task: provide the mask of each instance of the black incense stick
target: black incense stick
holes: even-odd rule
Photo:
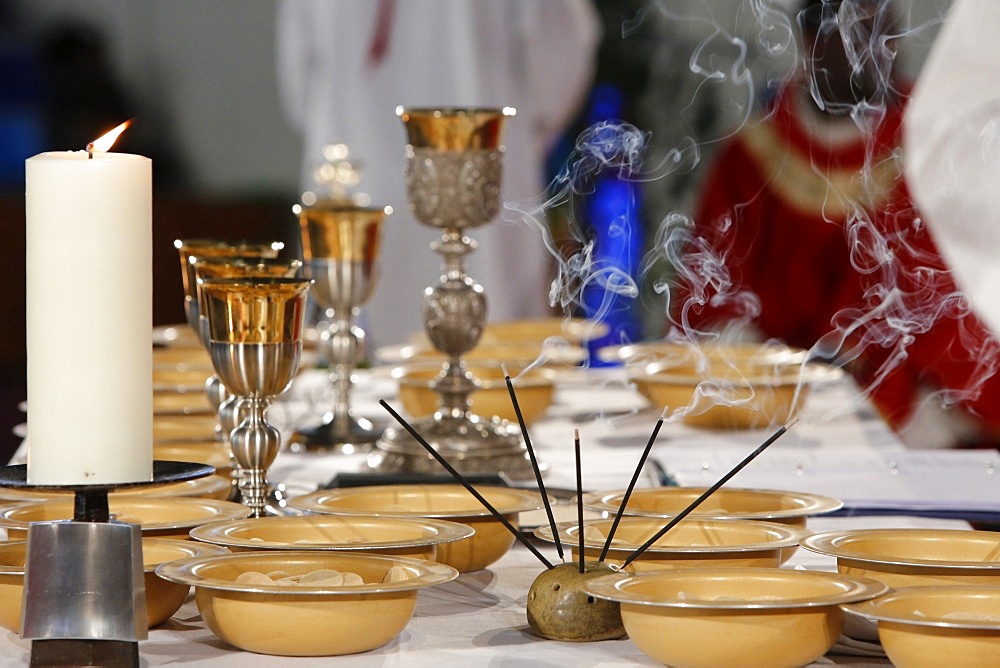
[[[578,532],[579,546],[579,571],[582,575],[585,571],[584,538],[583,506],[582,497],[583,492],[582,487],[582,466],[581,459],[579,429],[574,429],[574,441],[576,476]]]
[[[565,557],[551,506],[545,489],[540,470],[519,405],[511,379],[507,372],[506,365],[501,365],[504,374],[507,387],[519,426],[520,426],[537,484],[555,542],[558,555],[561,560]]]
[[[603,548],[598,561],[602,562],[605,560],[614,536],[642,469],[649,454],[652,446],[659,432],[666,417],[667,408],[665,407],[655,425],[641,456],[632,478],[627,488],[619,508],[611,526]]]
[[[453,467],[400,415],[384,400],[378,401],[396,420],[412,436],[460,483],[499,521],[550,570],[555,567],[493,506]]]
[[[633,552],[621,565],[622,570],[626,567],[678,523],[761,453],[787,431],[798,419],[795,419],[780,428],[760,446],[701,495],[680,513],[673,518],[651,538]]]

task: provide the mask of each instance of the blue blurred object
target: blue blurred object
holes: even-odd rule
[[[640,340],[642,333],[638,294],[626,294],[637,282],[636,274],[642,258],[644,238],[640,217],[641,207],[641,188],[619,164],[617,169],[605,168],[596,174],[592,192],[584,196],[583,210],[586,228],[594,242],[593,259],[594,272],[583,291],[583,308],[585,317],[598,319],[609,327],[607,335],[588,341],[591,366],[603,366],[615,364],[601,361],[593,353],[602,347]],[[591,126],[610,121],[620,123],[624,101],[622,91],[608,82],[594,86],[589,101],[587,123]]]
[[[44,143],[44,128],[39,80],[39,70],[37,62],[27,48],[18,48],[14,45],[0,46],[0,189],[13,189],[24,185],[24,160],[42,151]]]

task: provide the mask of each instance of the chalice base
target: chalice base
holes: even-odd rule
[[[293,452],[332,453],[350,454],[368,452],[372,450],[376,442],[382,435],[382,429],[375,427],[369,420],[348,415],[332,415],[328,414],[321,425],[312,428],[297,430],[289,440],[288,449]]]
[[[527,449],[518,429],[506,421],[496,418],[488,420],[474,414],[449,415],[439,412],[411,423],[414,430],[460,473],[471,476],[494,476],[501,474],[512,482],[534,481],[534,475]],[[367,461],[368,468],[379,473],[402,473],[440,475],[443,468],[410,433],[400,427],[388,427]]]

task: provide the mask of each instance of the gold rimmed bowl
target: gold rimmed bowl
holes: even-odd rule
[[[843,628],[844,616],[841,605],[870,599],[885,592],[886,586],[873,580],[823,572],[783,569],[714,568],[646,573],[632,576],[605,576],[589,581],[584,588],[594,597],[619,602],[624,627],[630,638],[645,654],[665,664],[698,667],[745,666],[766,666],[776,668],[809,664],[831,648]]]
[[[393,485],[360,487],[323,490],[288,500],[290,507],[315,513],[350,516],[368,516],[439,519],[468,525],[475,530],[474,535],[465,539],[440,545],[436,559],[463,572],[479,570],[492,564],[505,554],[516,538],[471,494],[459,484],[432,484],[427,485]],[[477,486],[476,490],[515,528],[519,526],[519,513],[537,509],[543,506],[541,498],[537,493],[511,488],[492,486]]]
[[[817,384],[833,382],[844,375],[841,369],[817,363],[768,366],[729,366],[727,362],[720,366],[682,365],[654,361],[631,373],[630,378],[638,390],[654,405],[683,410],[683,422],[691,426],[714,429],[752,429],[784,424],[797,415],[803,407],[812,388]]]
[[[643,342],[603,347],[597,351],[598,358],[606,362],[618,362],[628,365],[637,365],[658,362],[663,366],[711,368],[717,370],[729,367],[744,368],[775,368],[785,366],[801,365],[807,358],[807,351],[775,342],[753,343],[709,343],[662,341]]]
[[[225,547],[234,552],[257,550],[288,550],[361,552],[404,556],[434,561],[441,545],[470,538],[475,532],[471,527],[454,522],[432,519],[365,516],[304,515],[300,516],[252,518],[202,525],[191,530],[190,535],[193,539]]]
[[[190,590],[189,586],[165,580],[156,575],[155,570],[158,565],[176,560],[229,553],[226,549],[217,546],[173,539],[143,537],[142,542],[144,581],[148,624],[152,628],[168,620],[182,605]],[[23,541],[11,541],[0,544],[0,627],[16,632],[20,631],[27,542]]]
[[[109,496],[109,511],[120,521],[139,525],[143,537],[163,537],[187,539],[189,531],[196,526],[206,523],[231,520],[245,517],[250,513],[249,508],[241,504],[218,500],[182,497],[155,497]],[[61,498],[10,504],[0,507],[0,528],[6,529],[10,539],[25,539],[30,522],[64,520],[74,518],[74,500]]]
[[[446,583],[459,575],[456,570],[443,564],[404,557],[336,552],[277,551],[273,552],[250,552],[182,560],[157,567],[157,574],[165,579],[194,587],[197,607],[208,628],[223,641],[243,650],[265,654],[287,656],[330,656],[364,652],[386,644],[403,630],[413,614],[417,593],[422,588]],[[347,579],[346,573],[355,574],[362,584],[342,584],[331,571]]]
[[[157,443],[153,445],[153,460],[161,460],[198,463],[213,466],[219,474],[224,474],[231,466],[231,451],[228,446],[220,441],[212,440],[202,440],[198,441],[180,441]]]
[[[433,414],[438,408],[440,396],[431,386],[431,381],[441,374],[441,365],[412,364],[395,368],[392,373],[398,384],[398,395],[407,413],[414,417],[421,417]],[[511,421],[517,420],[503,371],[498,364],[470,364],[466,367],[481,384],[469,396],[472,412],[488,418],[494,416]],[[508,367],[524,422],[529,425],[541,417],[552,403],[558,374],[555,370],[543,367],[533,368],[523,372],[520,367]]]
[[[878,580],[894,588],[942,585],[1000,585],[1000,532],[953,529],[915,529],[873,529],[819,533],[803,538],[800,544],[808,550],[836,558],[838,571],[845,574],[865,576]]]
[[[203,386],[193,391],[154,391],[152,403],[154,415],[215,415],[215,410],[209,401]]]
[[[782,424],[795,416],[804,404],[813,385],[834,380],[843,374],[840,370],[820,364],[806,362],[807,351],[769,343],[728,344],[660,341],[607,347],[597,353],[602,360],[624,363],[629,369],[630,379],[640,393],[656,406],[669,406],[672,411],[683,409],[683,421],[692,426],[717,429],[747,429]]]
[[[889,660],[896,666],[907,668],[935,668],[939,666],[961,666],[965,668],[993,668],[1000,659],[1000,587],[974,586],[930,586],[895,590],[876,599],[847,606],[847,610],[877,623],[879,640]]]
[[[749,520],[686,519],[678,523],[643,552],[625,568],[630,572],[640,572],[670,569],[722,566],[737,567],[777,567],[783,559],[783,552],[794,547],[802,536],[802,530],[782,524]],[[659,532],[666,522],[658,518],[622,517],[613,538],[605,560],[612,564],[621,564],[637,549]],[[599,559],[613,522],[610,518],[585,522],[583,537],[584,555],[589,562]],[[562,545],[576,555],[579,549],[580,535],[576,522],[564,522],[556,525]],[[534,534],[544,541],[555,542],[550,526],[545,525],[535,529]]]
[[[798,527],[806,527],[808,517],[834,512],[844,506],[842,501],[829,497],[806,493],[777,490],[734,488],[720,488],[692,511],[688,517],[699,519],[747,519],[782,523]],[[667,518],[680,513],[703,494],[707,488],[699,487],[658,487],[634,489],[623,514],[630,516]],[[620,510],[625,493],[624,489],[586,493],[583,497],[583,504],[586,509],[612,516]]]
[[[216,417],[211,415],[153,415],[153,444],[216,440],[216,429],[218,422]]]

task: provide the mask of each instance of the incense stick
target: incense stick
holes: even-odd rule
[[[665,419],[668,408],[665,407],[656,423],[653,430],[643,451],[631,480],[624,495],[620,506],[615,516],[598,561],[602,562],[605,560],[614,536],[624,512],[652,446]]]
[[[499,521],[527,548],[550,570],[555,567],[493,506],[454,468],[398,413],[384,400],[379,400],[379,404],[383,406],[404,429],[412,436],[460,483]]]
[[[584,539],[584,535],[582,491],[582,471],[579,430],[575,428],[574,433],[574,441],[576,476],[577,500],[578,535],[579,541],[578,551],[579,555],[579,573],[583,574],[585,572]]]
[[[651,538],[633,552],[621,565],[622,570],[626,567],[672,528],[689,514],[724,484],[733,477],[756,457],[786,432],[798,419],[794,419],[780,428],[760,446],[707,490],[686,508],[672,519]]]
[[[564,553],[551,506],[545,489],[540,470],[519,405],[512,382],[505,364],[501,364],[507,387],[519,426],[520,426],[535,477],[554,539],[559,558],[564,560]]]

